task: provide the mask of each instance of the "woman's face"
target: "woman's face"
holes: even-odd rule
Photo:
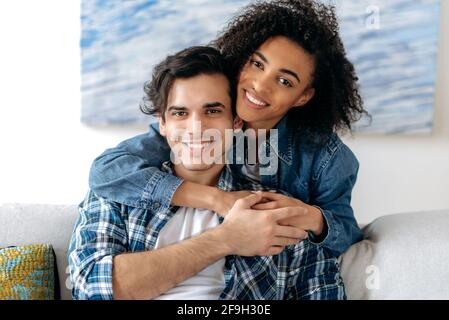
[[[278,122],[291,108],[304,106],[314,96],[314,90],[311,86],[314,72],[314,58],[296,43],[285,37],[277,36],[269,39],[258,48],[243,67],[239,77],[237,103],[237,114],[246,122],[248,127],[256,129],[272,129]]]

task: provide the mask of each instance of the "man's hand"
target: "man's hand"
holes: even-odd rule
[[[252,208],[258,210],[270,210],[284,208],[296,208],[299,213],[295,216],[280,220],[279,222],[281,225],[292,226],[299,228],[305,231],[311,231],[316,237],[320,236],[323,232],[325,225],[324,217],[319,209],[315,207],[306,204],[300,200],[277,193],[269,192],[262,192],[262,196],[266,202],[254,205]]]
[[[221,228],[223,235],[223,240],[229,247],[231,253],[242,256],[275,255],[283,251],[284,247],[290,245],[295,244],[299,241],[307,238],[307,232],[295,227],[280,224],[279,222],[298,217],[303,214],[303,211],[297,208],[287,208],[259,211],[251,209],[252,206],[262,201],[262,192],[257,192],[236,201],[234,205],[227,214],[222,225],[216,228]]]

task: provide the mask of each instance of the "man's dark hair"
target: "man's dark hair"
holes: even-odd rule
[[[243,12],[231,20],[227,27],[212,44],[223,53],[232,66],[236,77],[252,54],[268,39],[275,36],[283,36],[298,44],[315,58],[315,71],[312,85],[315,89],[315,95],[305,106],[298,108],[292,108],[289,112],[293,121],[290,125],[309,131],[322,142],[326,140],[335,132],[350,131],[352,123],[360,119],[364,114],[370,117],[363,107],[363,103],[358,91],[357,78],[353,64],[347,59],[345,50],[338,32],[338,23],[333,7],[324,5],[312,0],[275,0],[273,1],[259,1],[244,8]]]
[[[235,115],[235,102],[236,98],[235,79],[232,75],[233,74],[225,59],[219,51],[211,47],[203,46],[195,46],[183,50],[166,58],[156,66],[153,71],[152,80],[145,83],[144,88],[145,94],[140,104],[140,108],[143,113],[151,115],[159,115],[165,121],[165,111],[167,107],[167,99],[172,86],[175,80],[179,78],[190,78],[198,75],[205,74],[211,75],[216,74],[223,74],[229,81],[229,94],[231,98],[231,106],[234,117]]]

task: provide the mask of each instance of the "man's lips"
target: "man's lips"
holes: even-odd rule
[[[182,144],[187,147],[191,149],[200,149],[205,148],[209,146],[215,142],[212,140],[208,140],[210,141],[200,141],[196,142],[190,141],[189,142],[185,141],[181,141]]]
[[[254,93],[244,90],[244,93],[245,101],[250,108],[257,109],[261,109],[266,107],[270,105],[269,104],[261,98],[259,97]]]

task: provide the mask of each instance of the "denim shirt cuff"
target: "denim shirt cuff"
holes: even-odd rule
[[[332,245],[330,244],[337,239],[336,231],[333,224],[333,220],[332,215],[329,211],[321,209],[319,206],[314,205],[314,207],[318,208],[321,212],[323,216],[324,220],[324,222],[326,225],[326,234],[323,240],[323,235],[317,236],[316,236],[311,232],[309,232],[309,241],[314,244],[318,246],[328,247]]]
[[[163,211],[168,209],[171,205],[171,202],[174,194],[178,187],[182,184],[183,180],[171,174],[164,172],[155,172],[151,177],[146,186],[143,193],[140,201],[147,207],[155,212]]]

